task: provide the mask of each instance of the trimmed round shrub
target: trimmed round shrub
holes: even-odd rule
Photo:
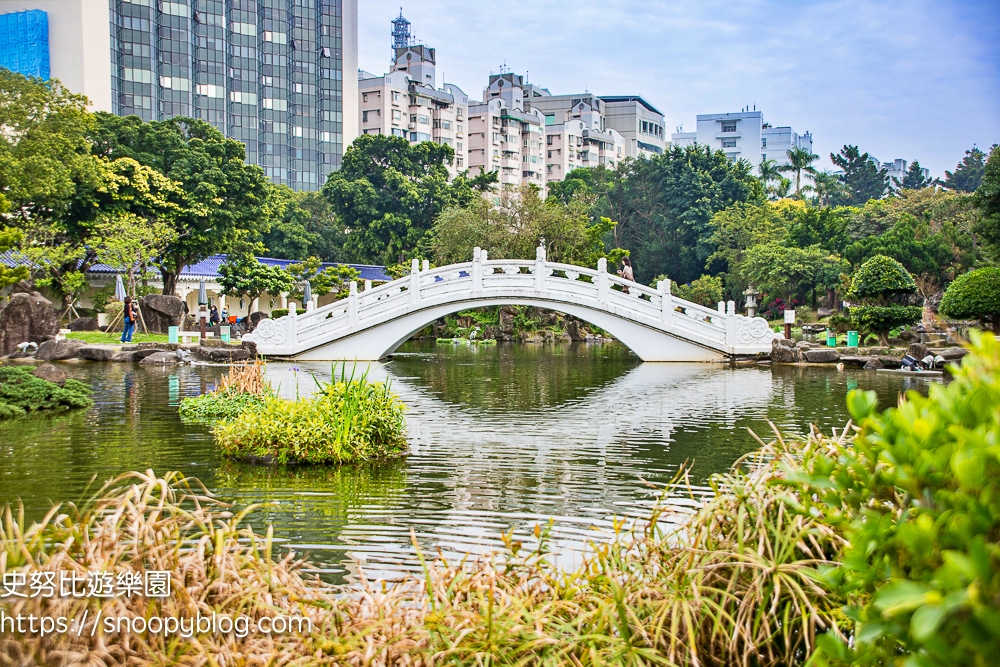
[[[878,301],[882,305],[887,305],[890,298],[899,294],[911,294],[917,291],[914,279],[900,262],[884,255],[876,255],[865,262],[861,266],[855,273],[852,280],[852,294],[864,300]]]
[[[850,310],[852,320],[859,331],[876,334],[883,345],[888,345],[888,333],[893,329],[914,324],[920,321],[922,317],[922,308],[917,306],[888,305],[890,306],[854,306]]]
[[[947,289],[940,304],[939,312],[945,316],[957,319],[977,319],[984,328],[987,320],[991,322],[994,331],[1000,334],[1000,267],[987,267],[969,272],[956,278]]]

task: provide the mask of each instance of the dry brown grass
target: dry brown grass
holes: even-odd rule
[[[717,481],[718,495],[677,527],[659,514],[635,533],[620,532],[614,544],[598,544],[578,570],[562,571],[548,561],[543,547],[525,555],[508,535],[509,552],[451,563],[439,558],[425,564],[424,575],[391,586],[365,583],[346,592],[305,577],[300,560],[275,554],[271,534],[257,536],[244,526],[250,507],[236,514],[210,497],[197,483],[175,475],[129,474],[112,483],[88,507],[55,508],[43,521],[29,527],[8,508],[0,534],[0,572],[169,570],[173,573],[174,595],[166,599],[34,599],[0,602],[7,614],[93,616],[190,616],[215,612],[251,616],[299,615],[311,619],[314,632],[303,635],[200,636],[187,640],[146,635],[97,634],[0,637],[0,665],[444,665],[724,665],[767,666],[802,664],[814,645],[816,632],[841,626],[840,601],[827,594],[820,575],[844,544],[818,517],[810,519],[788,512],[790,492],[775,484],[795,462],[803,447],[830,447],[834,441],[815,435],[791,448],[779,439],[767,444],[752,466],[742,465]]]
[[[264,363],[259,359],[252,362],[246,361],[241,364],[232,366],[227,376],[221,378],[219,385],[213,393],[222,394],[231,391],[259,396],[263,396],[271,388],[264,378]]]

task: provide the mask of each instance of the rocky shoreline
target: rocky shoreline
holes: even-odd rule
[[[903,357],[908,355],[919,361],[930,355],[943,358],[947,363],[960,361],[969,351],[959,346],[944,347],[932,347],[922,343],[911,343],[907,348],[865,347],[830,347],[806,341],[796,341],[788,339],[776,339],[771,346],[770,362],[778,364],[841,364],[845,366],[858,367],[868,370],[889,369],[897,369],[901,367]]]
[[[45,362],[77,360],[98,362],[139,363],[145,365],[194,363],[207,363],[224,364],[248,361],[257,358],[255,343],[227,344],[219,340],[207,339],[199,344],[147,343],[112,345],[89,344],[80,340],[64,339],[43,341],[33,355],[18,350],[2,359],[6,361],[40,361]]]

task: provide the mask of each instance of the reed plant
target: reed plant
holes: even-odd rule
[[[264,365],[260,360],[234,365],[227,375],[222,378],[216,389],[196,397],[188,397],[182,400],[179,407],[179,414],[184,421],[210,422],[225,419],[233,419],[246,412],[258,412],[264,407],[265,397],[274,395],[274,391],[264,377]]]
[[[346,366],[341,371],[341,379],[324,384],[317,382],[317,390],[313,396],[292,401],[273,395],[264,396],[261,408],[253,412],[247,412],[217,425],[214,431],[216,440],[227,457],[280,464],[336,464],[385,459],[405,453],[407,446],[403,403],[392,392],[389,384],[369,380],[367,370],[356,377],[354,371],[345,378]]]

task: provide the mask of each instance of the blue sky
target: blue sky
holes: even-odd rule
[[[498,71],[503,64],[559,95],[588,90],[598,94],[639,94],[665,114],[668,132],[680,124],[693,131],[697,114],[733,111],[755,103],[769,123],[812,131],[820,168],[830,169],[829,154],[849,142],[883,160],[916,158],[936,176],[953,167],[973,143],[984,149],[1000,139],[1000,2],[996,0],[728,0],[651,0],[497,1],[426,0],[401,7],[419,41],[437,49],[439,73],[478,100],[489,73]],[[378,74],[389,66],[391,20],[399,14],[400,0],[359,0],[360,68]]]

